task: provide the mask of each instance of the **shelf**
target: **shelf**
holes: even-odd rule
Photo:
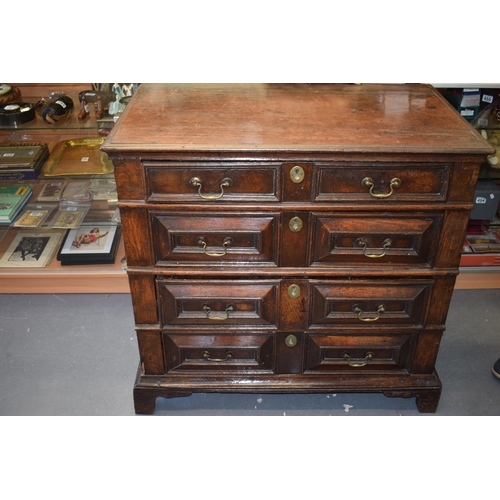
[[[130,293],[127,275],[120,262],[124,254],[123,242],[121,240],[115,265],[71,266],[63,266],[55,259],[45,268],[0,268],[0,293],[20,294],[25,293]],[[79,137],[98,137],[99,126],[95,118],[94,107],[90,106],[91,116],[80,122],[77,117],[79,109],[78,92],[92,89],[91,83],[60,84],[20,84],[12,83],[11,85],[21,88],[22,101],[35,103],[43,96],[55,91],[64,91],[73,99],[75,106],[71,119],[63,125],[52,126],[45,124],[38,117],[35,122],[29,123],[22,127],[0,127],[0,143],[19,141],[24,136],[29,136],[26,140],[36,142],[46,142],[51,152],[57,143]],[[478,268],[461,268],[454,288],[462,289],[500,288],[500,265],[499,268],[490,267]],[[5,251],[12,238],[6,236],[0,243],[0,256]],[[496,85],[475,85],[475,87],[496,87]],[[38,181],[23,181],[30,184]],[[458,87],[472,86],[463,84]],[[444,88],[450,85],[439,85]]]
[[[500,267],[484,266],[486,267],[460,267],[460,273],[456,280],[455,289],[493,289],[500,288]]]
[[[41,117],[37,115],[35,120],[18,126],[0,126],[0,142],[16,142],[25,141],[48,142],[50,151],[55,143],[75,138],[96,137],[101,128],[109,128],[109,126],[103,127],[101,122],[97,122],[94,105],[89,105],[89,116],[83,120],[79,120],[78,116],[81,106],[78,96],[79,92],[86,90],[92,90],[92,84],[86,84],[71,84],[67,85],[55,84],[45,84],[41,85],[35,84],[12,84],[12,86],[17,87],[21,90],[21,101],[35,104],[44,96],[54,92],[63,92],[71,98],[74,104],[74,108],[69,119],[62,123],[51,125],[44,122]]]
[[[43,268],[0,268],[0,294],[55,293],[130,293],[126,271],[122,269],[121,259],[125,256],[123,241],[121,238],[115,263],[111,265],[86,265],[64,266],[54,257],[51,263]],[[4,241],[1,246],[5,246]]]
[[[125,255],[123,242],[121,238],[115,264],[62,266],[55,256],[50,264],[42,268],[0,268],[0,294],[52,293],[130,293],[127,274],[122,268],[121,260]],[[92,83],[58,84],[13,84],[9,84],[21,89],[21,101],[35,103],[43,96],[58,91],[64,92],[72,98],[75,106],[70,119],[64,123],[53,126],[46,124],[38,117],[33,121],[18,127],[0,127],[0,143],[21,142],[46,142],[51,153],[58,143],[76,138],[99,137],[100,123],[96,121],[94,106],[90,106],[90,116],[84,120],[78,120],[79,105],[78,92],[92,89]],[[6,184],[29,184],[34,187],[33,200],[36,198],[41,182],[53,182],[55,177],[23,181],[1,181]],[[17,233],[16,229],[10,229],[0,239],[0,256],[4,253]],[[6,227],[1,226],[0,231],[5,232]]]

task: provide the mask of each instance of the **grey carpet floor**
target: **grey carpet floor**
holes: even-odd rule
[[[134,329],[131,301],[129,294],[28,295],[0,295],[0,415],[21,416],[70,416],[111,416],[134,415],[132,390],[139,358]],[[454,293],[436,367],[444,389],[436,414],[419,414],[414,399],[388,398],[381,394],[268,395],[264,394],[194,394],[189,397],[157,400],[155,416],[418,416],[475,416],[500,415],[500,381],[491,374],[491,366],[500,356],[500,290],[458,290]]]

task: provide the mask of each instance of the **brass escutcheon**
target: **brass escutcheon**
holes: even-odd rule
[[[294,166],[290,171],[290,177],[293,182],[298,184],[302,182],[304,178],[305,174],[303,168],[299,166]]]
[[[298,285],[294,284],[293,284],[288,287],[288,296],[293,299],[298,298],[300,295],[300,288]]]
[[[303,226],[303,224],[302,220],[298,217],[294,217],[290,220],[289,225],[289,227],[292,232],[300,232]]]
[[[285,344],[289,347],[294,347],[297,343],[297,337],[294,335],[288,335],[285,340]]]

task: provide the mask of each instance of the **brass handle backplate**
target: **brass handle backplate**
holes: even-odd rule
[[[390,183],[390,192],[386,194],[377,194],[373,192],[375,186],[372,179],[369,177],[365,177],[362,181],[362,185],[365,187],[369,187],[369,194],[376,198],[387,198],[391,196],[394,192],[394,188],[398,188],[401,184],[401,180],[397,177],[392,179]]]
[[[228,305],[227,305],[224,312],[225,312],[225,316],[217,316],[217,313],[213,313],[216,315],[213,315],[211,309],[208,305],[203,305],[203,309],[206,313],[207,318],[211,320],[219,321],[223,321],[229,319],[229,312],[233,311],[234,310],[234,306],[230,304]]]
[[[233,356],[232,352],[228,351],[225,357],[223,358],[211,358],[210,355],[209,351],[204,351],[203,354],[204,359],[208,361],[215,362],[223,362],[231,360]]]
[[[381,253],[367,253],[366,251],[367,243],[366,239],[362,238],[360,238],[356,240],[355,244],[358,246],[362,246],[363,248],[363,255],[369,258],[380,258],[385,256],[387,252],[387,250],[392,244],[392,240],[388,238],[384,240],[382,249],[380,249],[384,251]]]
[[[384,305],[380,305],[377,309],[376,313],[376,316],[366,316],[362,317],[363,314],[365,314],[362,309],[358,306],[354,305],[352,309],[354,312],[358,314],[358,319],[365,322],[372,322],[377,321],[380,317],[381,314],[385,312],[385,307]]]
[[[224,256],[227,252],[227,247],[231,245],[232,244],[234,240],[230,237],[226,237],[223,241],[223,251],[222,253],[214,252],[208,252],[207,249],[207,244],[204,238],[201,237],[196,240],[197,244],[203,247],[203,251],[207,256],[216,257],[220,257]]]
[[[360,367],[365,366],[368,362],[373,357],[373,353],[371,352],[367,352],[363,360],[364,361],[353,361],[349,353],[345,352],[344,351],[343,356],[347,361],[348,366],[356,367]]]
[[[220,186],[220,194],[203,195],[201,192],[202,186],[202,180],[198,177],[193,177],[189,180],[189,184],[193,187],[198,187],[198,193],[201,198],[205,200],[217,200],[223,197],[224,193],[224,188],[230,187],[233,185],[233,181],[231,179],[227,178],[222,179]]]

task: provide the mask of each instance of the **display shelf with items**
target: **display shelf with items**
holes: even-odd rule
[[[20,174],[12,169],[2,171],[0,165],[0,185],[16,182],[28,183],[35,185],[53,183],[65,178],[68,171],[64,172],[66,161],[86,139],[91,143],[106,136],[126,106],[134,90],[135,84],[116,86],[111,84],[73,83],[69,84],[53,83],[36,84],[10,83],[3,86],[0,105],[15,102],[28,103],[27,109],[17,113],[29,113],[32,117],[32,109],[43,97],[64,94],[71,98],[74,106],[70,116],[53,124],[45,122],[40,114],[23,123],[0,124],[0,145],[10,145],[14,147],[22,147],[46,144],[49,156],[44,160],[45,172],[40,168],[26,169]],[[112,265],[62,265],[55,257],[46,267],[25,269],[21,268],[0,268],[0,293],[44,293],[49,290],[57,292],[129,292],[128,282],[120,261],[124,257],[123,244],[120,237],[116,262]],[[456,282],[455,288],[500,288],[500,267],[471,267],[462,267]],[[0,259],[21,227],[0,225]],[[107,166],[105,172],[93,173],[83,175],[104,179],[110,173]],[[98,97],[97,92],[114,92],[114,100],[107,102],[112,95]],[[62,155],[56,163],[57,151],[62,151]],[[81,160],[87,156],[81,155],[79,169],[83,164]],[[478,110],[477,118],[485,119]],[[73,172],[69,171],[70,178],[76,178]],[[499,169],[493,171],[493,176],[500,173]],[[11,116],[4,114],[3,119],[8,120]],[[101,103],[106,111],[102,115]],[[29,179],[26,172],[35,178]]]
[[[30,192],[30,196],[11,223],[0,226],[0,293],[127,293],[129,289],[124,269],[124,252],[121,234],[119,212],[116,206],[116,191],[109,188],[114,184],[114,177],[96,179],[85,179],[79,182],[72,179],[46,179],[15,184],[3,182],[0,188],[21,186]],[[95,186],[96,198],[82,203],[72,199],[62,200],[66,188],[74,189],[73,184],[78,184],[81,189]],[[63,250],[64,244],[69,250]],[[107,192],[109,199],[104,199]]]
[[[0,220],[0,293],[128,293],[129,289],[125,271],[125,261],[113,169],[105,153],[100,152],[100,147],[116,119],[110,111],[119,116],[125,105],[117,102],[113,109],[115,92],[95,91],[96,84],[61,84],[31,85],[10,84],[1,86],[10,88],[21,105],[12,100],[7,101],[8,93],[0,97],[0,195],[2,188],[6,197],[12,191],[27,192],[20,206],[6,208],[13,203],[5,203],[5,218]],[[68,110],[66,114],[51,109],[52,103]],[[18,114],[37,110],[27,121]]]
[[[491,243],[496,237],[500,228],[500,220],[498,216],[498,208],[500,197],[500,85],[491,85],[485,86],[467,85],[462,87],[446,88],[440,88],[441,92],[460,114],[465,119],[483,136],[494,150],[482,164],[477,181],[474,199],[474,208],[471,212],[460,265],[460,274],[457,278],[456,288],[476,289],[481,288],[500,288],[500,252]]]

